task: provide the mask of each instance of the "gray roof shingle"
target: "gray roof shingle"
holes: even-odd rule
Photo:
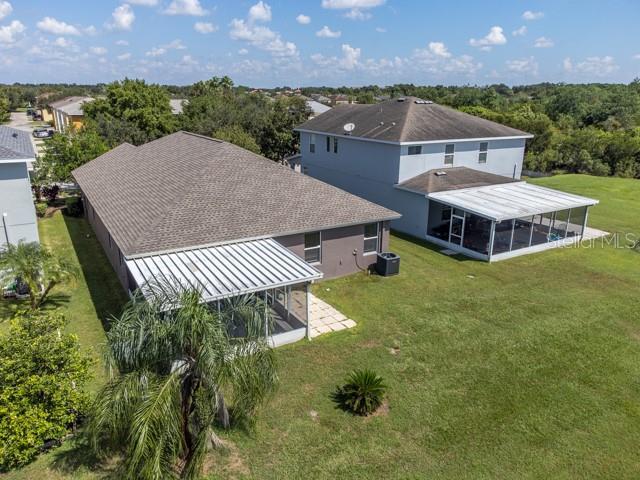
[[[376,104],[366,105],[356,104],[340,105],[300,125],[295,129],[327,133],[335,135],[344,135],[344,124],[353,123],[356,128],[350,133],[354,137],[390,142],[418,142],[467,139],[530,136],[528,133],[478,117],[447,107],[433,103],[428,103],[416,97],[403,97],[405,100],[393,99]]]
[[[0,126],[0,160],[28,159],[35,158],[35,154],[30,136],[28,132],[5,126]]]
[[[487,172],[480,171],[465,167],[450,167],[430,170],[397,185],[400,188],[424,194],[475,187],[518,182],[522,181]]]
[[[125,143],[75,170],[73,174],[85,195],[126,257],[282,235],[399,218],[400,214],[360,198],[229,143],[185,132],[179,132],[137,147]]]
[[[80,116],[84,115],[83,110],[83,104],[88,103],[94,101],[94,98],[90,97],[82,96],[71,96],[73,97],[68,97],[49,104],[51,108],[59,110],[69,115],[76,116]]]

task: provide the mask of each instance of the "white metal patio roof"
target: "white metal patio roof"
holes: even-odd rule
[[[437,192],[426,195],[428,198],[474,213],[493,220],[499,221],[568,209],[598,204],[597,200],[522,182],[478,187],[455,190]]]
[[[197,248],[171,253],[152,255],[126,260],[127,267],[145,296],[149,295],[149,284],[170,282],[170,284],[199,289],[202,293],[204,301],[208,302],[283,286],[307,282],[322,278],[322,273],[273,239],[262,239],[202,248]]]

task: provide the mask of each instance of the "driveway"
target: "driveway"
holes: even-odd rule
[[[37,155],[41,155],[43,153],[44,141],[41,139],[35,139],[32,134],[34,128],[48,125],[43,122],[32,122],[25,112],[11,112],[10,116],[10,120],[6,125],[10,127],[28,132]]]

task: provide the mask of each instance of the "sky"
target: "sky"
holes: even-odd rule
[[[235,83],[257,87],[291,86],[390,85],[396,83],[463,85],[505,84],[516,85],[543,82],[629,82],[640,75],[640,0],[231,0],[0,0],[0,83],[96,83],[137,77],[155,83],[184,85],[215,76],[229,75]]]

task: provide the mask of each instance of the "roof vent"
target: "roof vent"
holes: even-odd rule
[[[384,123],[382,120],[379,125],[382,126],[384,125]]]
[[[403,97],[399,97],[398,99],[397,97],[397,102],[404,102],[406,99]]]
[[[446,176],[447,174],[447,172],[443,171],[438,171],[434,173],[436,174],[435,175],[439,177],[442,176]]]
[[[392,122],[392,126],[395,126],[396,124],[396,122]]]
[[[18,134],[19,133],[16,132],[12,133],[12,137],[15,138],[19,137],[18,136]]]

